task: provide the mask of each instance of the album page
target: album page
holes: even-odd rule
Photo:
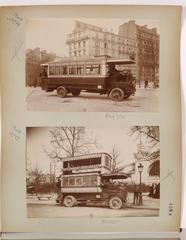
[[[70,6],[49,6],[3,7],[1,11],[1,57],[0,62],[1,66],[2,110],[2,232],[9,232],[109,232],[178,232],[180,227],[181,185],[181,115],[180,92],[180,56],[181,6],[134,6],[114,5]]]

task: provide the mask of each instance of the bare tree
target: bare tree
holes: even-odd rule
[[[55,161],[61,161],[65,157],[72,157],[81,154],[85,154],[89,153],[91,149],[95,146],[96,142],[95,139],[90,139],[86,131],[85,127],[56,127],[58,128],[53,128],[49,130],[50,134],[50,141],[52,146],[52,150],[49,152],[45,151],[50,158]]]
[[[159,144],[160,141],[159,126],[136,126],[132,127],[130,131],[131,133],[131,135],[136,134],[137,134],[137,137],[140,138],[143,136],[145,136],[145,137],[152,146],[154,146],[158,144]]]
[[[130,135],[132,135],[136,134],[138,139],[139,139],[139,145],[141,145],[143,140],[144,141],[147,142],[151,150],[151,153],[148,151],[144,149],[139,148],[138,152],[136,153],[134,153],[134,157],[138,160],[142,157],[144,158],[148,158],[149,159],[156,156],[157,157],[159,157],[160,153],[159,145],[160,139],[159,126],[135,126],[130,129]]]
[[[120,165],[122,161],[119,160],[120,153],[118,151],[115,146],[113,146],[112,151],[110,155],[112,156],[111,165],[111,172],[114,173],[119,172],[123,170],[123,166],[122,168]]]

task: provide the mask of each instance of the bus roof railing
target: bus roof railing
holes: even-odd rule
[[[126,179],[130,176],[128,174],[124,173],[107,173],[100,175],[103,177],[101,178],[108,179]]]
[[[124,64],[134,64],[137,62],[135,60],[129,59],[109,59],[108,58],[107,63],[112,64],[113,63],[118,65],[121,64],[121,65]]]
[[[81,56],[83,57],[69,57],[61,58],[60,60],[56,60],[49,62],[40,64],[42,65],[40,66],[45,66],[49,64],[58,64],[62,63],[63,64],[68,63],[66,64],[75,63],[82,63],[82,62],[86,63],[90,61],[90,62],[94,63],[98,62],[102,60],[104,60],[109,64],[116,64],[120,65],[125,64],[135,64],[136,62],[136,61],[129,58],[117,58],[119,59],[111,58],[106,56],[102,56],[90,57],[89,58],[85,57]]]
[[[66,157],[62,159],[64,163],[65,162],[68,161],[72,161],[87,159],[93,158],[100,157],[104,154],[110,157],[111,159],[111,157],[108,153],[102,152],[100,153],[95,153],[80,155],[72,157]]]

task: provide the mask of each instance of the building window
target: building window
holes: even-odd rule
[[[106,50],[107,46],[107,43],[104,43],[104,47]]]

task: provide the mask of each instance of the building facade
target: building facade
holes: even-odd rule
[[[78,21],[76,21],[75,26],[72,33],[68,34],[66,44],[67,42],[69,55],[70,57],[79,56],[77,57],[85,56],[89,56],[89,57],[106,55],[115,58],[130,58],[128,57],[134,58],[137,54],[137,43],[135,39],[128,38],[124,38],[113,33],[114,32],[109,32],[100,27]],[[135,77],[136,75],[136,65],[130,65],[124,68],[130,68]]]
[[[144,85],[145,80],[159,86],[159,36],[156,28],[149,29],[146,25],[144,26],[137,25],[134,20],[133,20],[119,26],[119,31],[118,35],[114,34],[113,31],[109,32],[100,27],[78,21],[75,22],[75,26],[72,33],[67,35],[67,42],[69,55],[70,57],[77,56],[79,57],[84,56],[94,56],[107,55],[114,58],[132,58],[136,60],[136,65],[125,66],[130,69],[137,80],[139,86]]]
[[[136,24],[134,20],[132,20],[119,26],[119,35],[120,37],[133,39],[137,44],[137,52],[136,56],[137,66],[137,78],[139,85],[144,84],[145,81],[148,81],[148,83],[152,82],[158,86],[159,84],[159,35],[157,32],[157,28],[148,28],[147,25],[141,26]]]
[[[147,185],[151,185],[153,183],[159,183],[160,181],[160,158],[158,150],[157,152],[155,152],[146,157],[142,156],[144,155],[142,153],[137,160],[128,165],[124,166],[124,172],[130,175],[130,180],[128,180],[132,183],[139,184],[140,182],[140,174],[138,169],[139,165],[142,165],[143,166],[143,170],[141,174],[141,182]],[[138,155],[140,155],[139,152]]]
[[[40,77],[39,79],[40,71],[40,64],[43,63],[47,62],[52,61],[55,59],[56,59],[56,55],[52,53],[49,53],[45,50],[40,50],[40,48],[37,48],[33,49],[27,49],[26,52],[26,63],[25,61],[26,67],[26,86],[32,86],[36,87],[36,86],[40,85]]]

